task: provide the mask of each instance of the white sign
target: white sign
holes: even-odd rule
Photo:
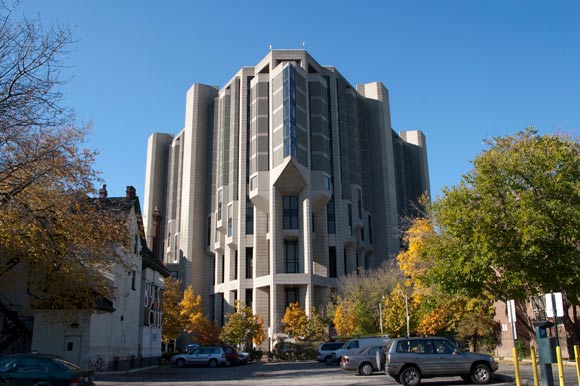
[[[515,301],[513,300],[509,300],[508,299],[507,304],[508,322],[514,323],[516,320],[516,314]]]
[[[512,330],[512,336],[514,340],[517,339],[516,318],[516,314],[515,301],[513,300],[508,300],[506,306],[507,304],[508,321],[510,322]]]
[[[553,300],[555,300],[556,317],[563,317],[564,315],[563,307],[562,292],[557,292],[553,293],[549,293],[545,295],[546,303],[546,317],[554,317],[554,304]]]

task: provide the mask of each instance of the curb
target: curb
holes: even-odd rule
[[[149,366],[136,368],[126,370],[114,371],[95,371],[94,374],[95,378],[101,375],[116,375],[128,374],[151,369],[158,367],[160,366],[158,365],[151,365],[153,366]]]

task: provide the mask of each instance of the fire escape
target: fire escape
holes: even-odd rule
[[[9,353],[24,352],[30,351],[31,345],[33,322],[33,318],[29,316],[24,316],[22,312],[23,310],[21,306],[11,303],[4,295],[0,294],[0,355]],[[16,256],[7,262],[4,266],[0,267],[0,278],[20,262]]]

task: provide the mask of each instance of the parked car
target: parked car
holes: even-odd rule
[[[215,367],[226,364],[226,355],[222,347],[199,347],[192,350],[187,353],[175,355],[171,357],[171,364],[180,367],[196,364],[201,365],[208,365],[211,367]]]
[[[381,357],[383,354],[381,350],[385,347],[381,345],[379,346],[372,346],[364,348],[355,354],[343,355],[340,364],[341,368],[345,370],[356,371],[361,375],[371,375],[375,371],[380,371],[379,365],[377,362],[377,351]]]
[[[362,337],[360,338],[353,339],[344,343],[343,347],[337,350],[334,355],[332,361],[333,364],[340,364],[343,355],[351,355],[356,353],[362,349],[371,346],[384,346],[390,339],[386,337]]]
[[[336,350],[341,348],[344,344],[344,342],[328,342],[320,344],[316,354],[316,360],[320,362],[324,362],[329,365],[332,365],[333,355]]]
[[[241,364],[242,362],[240,358],[240,356],[238,352],[234,347],[227,345],[223,345],[222,348],[224,350],[226,358],[226,364],[227,366]]]
[[[413,337],[409,338],[397,338],[390,341],[385,348],[385,372],[391,376],[398,382],[406,386],[418,386],[423,378],[459,376],[468,383],[483,384],[489,383],[493,372],[498,369],[498,365],[494,358],[488,355],[468,352],[461,352],[454,343],[445,338],[439,337]]]
[[[6,384],[11,386],[40,384],[44,386],[68,386],[72,385],[85,386],[94,386],[94,374],[92,370],[85,370],[63,358],[58,356],[46,354],[26,353],[28,354],[11,354],[0,357],[0,385]]]
[[[191,351],[196,348],[200,347],[200,345],[195,343],[191,343],[193,344],[188,344],[185,351],[187,352]]]

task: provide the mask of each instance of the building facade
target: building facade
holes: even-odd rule
[[[324,308],[339,276],[376,267],[399,252],[399,218],[413,211],[413,205],[423,193],[430,193],[425,136],[419,131],[396,133],[391,129],[388,91],[380,82],[353,86],[333,67],[321,66],[305,50],[273,50],[255,66],[242,68],[222,89],[195,83],[187,92],[185,126],[177,135],[154,133],[149,138],[145,188],[144,219],[147,237],[153,237],[153,210],[158,209],[162,216],[164,241],[160,247],[168,269],[203,297],[208,316],[222,326],[225,314],[232,311],[235,300],[241,300],[263,317],[271,339],[281,330],[280,321],[288,304],[298,300],[308,314],[312,307]]]
[[[145,240],[140,203],[134,188],[129,186],[124,197],[109,197],[104,185],[97,199],[90,199],[105,212],[113,214],[127,226],[129,245],[115,245],[110,260],[114,261],[118,259],[121,263],[113,263],[100,273],[110,281],[115,290],[111,299],[104,298],[98,301],[95,309],[42,309],[33,307],[34,300],[40,297],[28,288],[30,277],[25,264],[16,264],[10,273],[21,280],[13,280],[13,286],[0,295],[0,355],[6,353],[35,351],[60,355],[83,367],[101,371],[112,370],[123,370],[161,363],[161,351],[162,331],[161,327],[164,278],[170,275],[162,262],[153,256]]]

